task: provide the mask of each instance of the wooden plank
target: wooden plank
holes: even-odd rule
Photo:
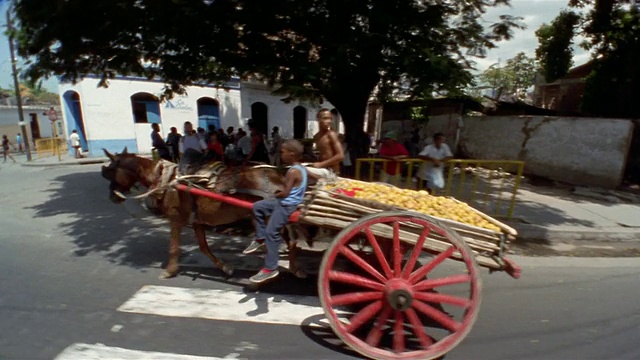
[[[331,228],[338,230],[344,229],[351,224],[351,222],[343,221],[317,216],[307,216],[302,219],[301,220],[305,223],[312,225]],[[478,264],[483,267],[495,270],[502,270],[504,267],[496,261],[493,257],[480,254],[474,251],[474,256]],[[425,248],[436,252],[444,252],[451,246],[448,244],[437,244],[437,242],[425,242]],[[404,239],[402,240],[413,244],[416,243],[418,235],[414,234],[416,238],[410,239]],[[373,229],[372,229],[375,235],[386,237]]]

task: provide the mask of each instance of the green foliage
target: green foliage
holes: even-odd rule
[[[499,99],[506,95],[516,95],[517,98],[522,99],[526,97],[526,90],[533,85],[536,73],[535,60],[527,56],[524,52],[520,52],[514,57],[507,60],[505,66],[501,67],[497,64],[492,65],[480,75],[480,81],[488,86],[493,90],[495,99]]]
[[[640,71],[637,54],[640,54],[640,15],[637,9],[627,10],[618,3],[613,6],[610,13],[605,16],[598,14],[597,8],[590,14],[590,22],[584,31],[589,37],[588,47],[592,48],[597,59],[592,73],[587,77],[586,86],[582,107],[583,111],[598,116],[636,118],[640,117],[640,109],[636,104],[636,98],[640,90]]]
[[[361,131],[367,102],[376,88],[378,97],[384,99],[397,95],[424,96],[436,91],[456,91],[471,82],[467,54],[482,55],[497,42],[511,37],[513,28],[520,27],[519,19],[505,15],[485,33],[481,17],[488,8],[508,4],[508,0],[263,0],[259,1],[237,0],[194,1],[182,0],[145,0],[49,1],[15,0],[15,6],[19,24],[18,38],[20,54],[33,59],[26,72],[33,79],[57,73],[64,80],[75,81],[88,74],[98,74],[106,84],[118,74],[162,79],[167,83],[167,93],[184,91],[184,86],[200,82],[215,83],[224,81],[233,75],[261,80],[273,85],[286,101],[297,99],[309,100],[325,98],[335,105],[345,121],[347,133]]]
[[[572,46],[576,28],[580,20],[580,16],[571,11],[563,11],[549,24],[543,24],[535,33],[538,39],[539,44],[536,50],[536,56],[540,69],[544,75],[546,82],[552,82],[564,76],[569,70],[573,64],[572,58],[573,54]]]

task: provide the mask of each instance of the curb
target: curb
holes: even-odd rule
[[[583,241],[606,242],[640,242],[640,229],[636,228],[628,228],[620,227],[619,229],[603,230],[598,229],[588,230],[579,229],[573,230],[551,230],[540,226],[532,225],[523,226],[522,225],[513,227],[518,231],[518,235],[516,241],[545,241],[549,242],[560,241]]]
[[[89,159],[71,161],[53,162],[46,162],[48,163],[40,162],[42,163],[37,162],[33,162],[21,163],[21,166],[30,167],[44,167],[67,166],[80,165],[97,164],[104,163],[110,160],[107,158],[97,158],[93,159]]]

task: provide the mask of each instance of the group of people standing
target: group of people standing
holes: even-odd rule
[[[159,124],[152,124],[152,131],[151,136],[152,146],[160,158],[184,164],[196,162],[225,161],[230,163],[241,164],[252,162],[265,163],[271,163],[270,154],[276,155],[282,140],[279,135],[277,126],[273,129],[274,145],[275,149],[270,152],[267,147],[265,137],[252,126],[249,134],[240,128],[236,133],[234,127],[228,127],[226,132],[221,128],[216,130],[214,125],[209,126],[208,132],[201,128],[195,130],[192,123],[187,120],[184,125],[182,134],[178,133],[177,128],[172,127],[165,141],[161,136]],[[279,159],[279,153],[276,158]]]
[[[415,156],[424,161],[417,174],[417,177],[425,182],[427,189],[431,192],[436,189],[443,189],[445,185],[444,172],[444,166],[445,162],[453,158],[453,154],[450,148],[445,142],[446,138],[443,133],[436,133],[433,137],[433,143],[425,146],[417,155],[411,154],[403,144],[398,141],[398,134],[394,131],[390,131],[383,134],[381,145],[378,153],[381,158],[392,160],[386,163],[381,174],[381,180],[395,185],[398,172],[402,170],[398,160]],[[417,145],[418,141],[411,140],[410,142]]]

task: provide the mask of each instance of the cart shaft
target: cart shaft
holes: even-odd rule
[[[250,201],[243,200],[211,191],[191,187],[181,184],[175,185],[175,187],[177,190],[186,192],[198,196],[202,196],[225,203],[250,210],[252,210],[254,203]],[[300,215],[300,211],[296,210],[289,218],[289,222],[294,223],[299,221]]]

